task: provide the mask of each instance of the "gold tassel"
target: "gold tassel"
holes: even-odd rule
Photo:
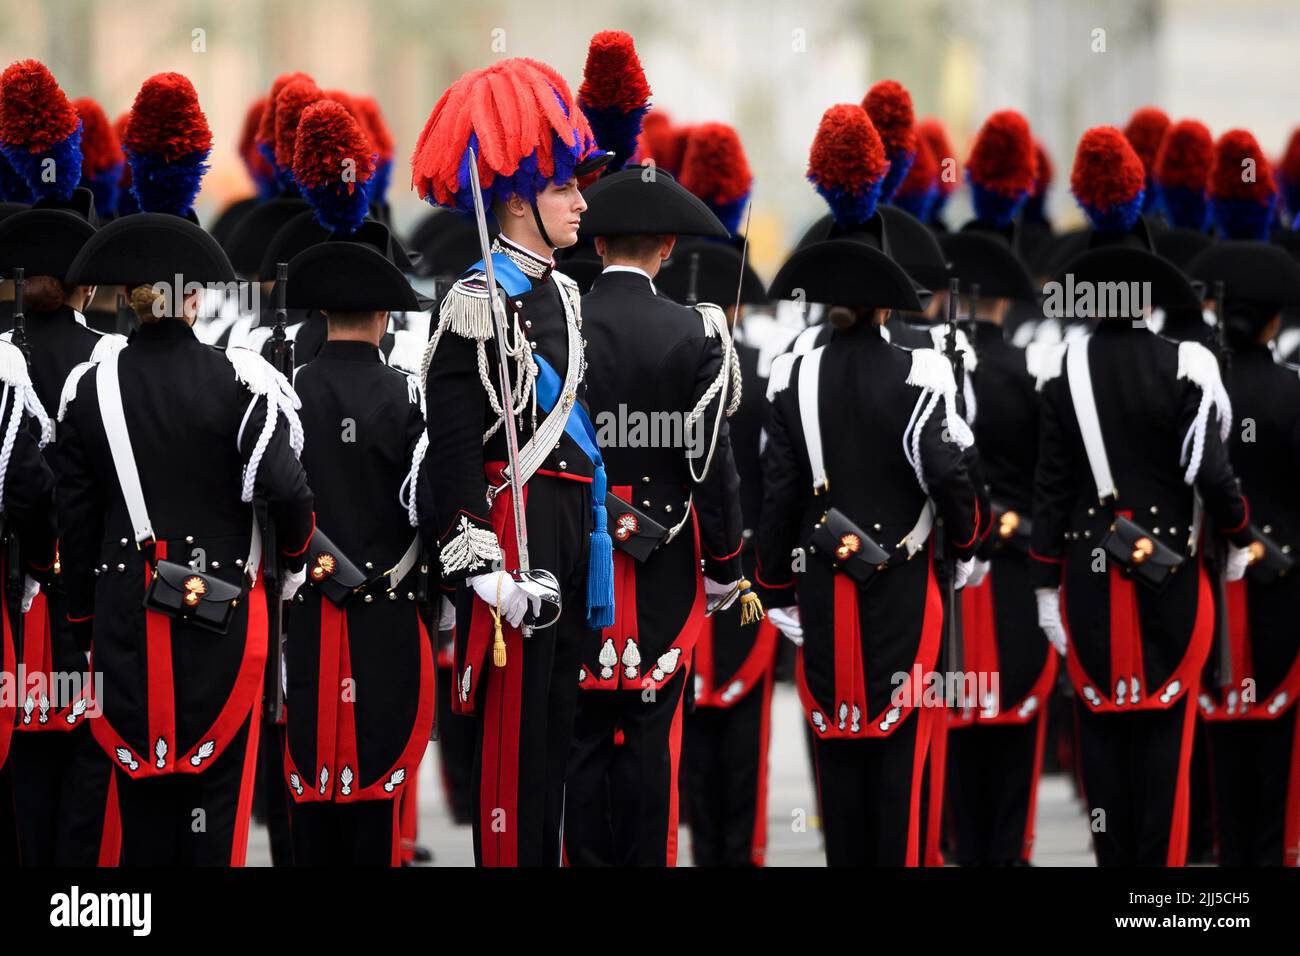
[[[760,599],[752,590],[751,583],[747,580],[741,580],[740,585],[742,592],[740,599],[741,603],[741,610],[740,625],[744,626],[756,623],[765,618],[765,612]]]
[[[501,590],[503,581],[499,573],[497,589],[497,604],[492,610],[494,622],[493,665],[498,668],[505,668],[507,661],[507,650],[502,629],[500,607]]]

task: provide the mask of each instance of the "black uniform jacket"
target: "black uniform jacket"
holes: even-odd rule
[[[923,677],[901,684],[896,675],[933,670],[939,647],[943,611],[931,561],[933,541],[908,561],[905,549],[893,547],[913,528],[928,500],[912,464],[904,457],[904,436],[923,392],[920,385],[909,385],[915,355],[886,342],[876,326],[858,326],[832,335],[821,363],[818,405],[828,490],[815,496],[798,401],[798,380],[807,355],[794,357],[787,378],[774,363],[768,439],[764,455],[764,495],[759,540],[759,578],[772,605],[799,603],[805,639],[799,661],[799,685],[807,716],[821,737],[881,737],[895,730],[921,701],[905,691]],[[987,506],[969,472],[970,451],[950,437],[942,400],[920,429],[920,466],[938,517],[943,521],[958,559],[972,556],[987,525]],[[815,525],[832,506],[893,555],[890,568],[878,572],[865,590],[831,566],[825,555],[807,551]],[[943,358],[930,350],[918,350],[942,364]]]
[[[689,661],[703,618],[704,601],[700,562],[703,558],[705,574],[722,584],[741,578],[740,552],[743,530],[738,473],[733,459],[728,425],[724,415],[708,472],[696,484],[689,465],[703,472],[720,404],[725,407],[728,396],[716,394],[693,427],[685,421],[720,372],[723,351],[716,326],[710,335],[701,313],[657,294],[645,274],[615,270],[601,274],[583,300],[584,332],[588,347],[587,396],[605,463],[609,490],[667,528],[678,525],[691,506],[695,512],[672,542],[660,546],[641,564],[615,546],[616,615],[614,623],[583,649],[579,684],[585,689],[637,688],[662,684]],[[607,507],[612,525],[636,519],[634,513],[607,499]]]
[[[1230,456],[1251,509],[1251,524],[1294,560],[1300,552],[1300,371],[1295,366],[1276,363],[1267,345],[1233,349],[1226,379],[1236,422],[1230,440]],[[1290,711],[1300,691],[1300,571],[1293,570],[1273,580],[1252,568],[1242,581],[1228,583],[1228,628],[1231,659],[1225,687],[1212,683],[1201,697],[1202,712],[1211,719],[1238,718],[1274,719]]]
[[[417,600],[423,599],[422,558],[393,588],[383,572],[395,566],[417,536],[406,505],[414,453],[425,429],[415,382],[383,363],[379,350],[366,342],[326,341],[313,361],[298,370],[294,385],[303,403],[304,450],[302,460],[314,493],[317,524],[341,554],[376,581],[339,608],[308,578],[292,607],[287,660],[288,747],[285,762],[287,779],[295,801],[348,800],[389,797],[413,774],[426,745],[433,717],[434,668],[432,650]]]
[[[92,722],[95,736],[116,764],[135,777],[202,772],[233,738],[261,697],[266,646],[266,602],[259,596],[262,580],[238,602],[228,632],[218,635],[142,606],[150,577],[149,548],[138,549],[103,426],[97,392],[97,365],[67,383],[71,398],[60,426],[58,484],[63,519],[62,564],[72,620],[93,619],[93,666],[103,673],[102,715]],[[225,352],[200,343],[183,320],[165,319],[140,327],[119,356],[119,379],[125,418],[156,543],[155,557],[196,567],[233,584],[246,584],[254,506],[241,500],[244,471],[262,432],[268,400],[249,388],[269,386],[271,371],[256,355],[243,350],[248,387]],[[282,553],[299,566],[313,525],[312,495],[291,444],[289,423],[279,414],[255,475],[254,498],[266,503]]]
[[[1038,448],[1038,396],[1026,349],[1010,344],[997,324],[978,320],[973,327],[973,339],[980,361],[971,376],[978,412],[973,427],[979,453],[980,471],[991,506],[992,529],[981,548],[981,557],[990,562],[990,572],[978,586],[963,589],[963,671],[985,681],[970,706],[952,712],[957,722],[1018,723],[1035,719],[1051,688],[1057,664],[1054,652],[1039,628],[1028,557],[1034,475]],[[1034,345],[1033,354],[1051,347]]]
[[[1086,344],[1100,427],[1118,496],[1113,510],[1129,516],[1162,543],[1188,557],[1161,592],[1134,583],[1105,559],[1101,545],[1111,523],[1112,507],[1099,502],[1064,371],[1043,385],[1032,537],[1032,574],[1036,588],[1063,586],[1062,612],[1070,639],[1067,663],[1074,685],[1091,710],[1167,709],[1195,683],[1209,649],[1213,624],[1212,598],[1198,557],[1205,552],[1204,541],[1191,557],[1194,489],[1186,484],[1181,452],[1202,401],[1202,388],[1179,373],[1180,349],[1203,349],[1194,343],[1174,343],[1126,320],[1102,321]],[[1205,530],[1222,532],[1242,546],[1249,542],[1247,508],[1220,437],[1217,416],[1211,411],[1195,486],[1206,509]]]

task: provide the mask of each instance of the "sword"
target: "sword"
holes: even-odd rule
[[[267,660],[264,675],[264,703],[266,719],[275,725],[284,721],[284,699],[282,679],[285,607],[281,592],[285,574],[276,544],[275,531],[268,509],[263,536],[264,553],[266,557],[269,607]],[[270,341],[270,364],[292,381],[293,374],[293,342],[287,338],[285,330],[286,319],[287,263],[279,262],[276,267],[276,281],[274,290],[275,314],[275,325]]]
[[[513,408],[506,332],[507,322],[505,307],[497,287],[486,219],[486,212],[478,173],[476,152],[471,146],[469,169],[477,228],[497,346],[498,373],[504,422],[503,428],[507,445],[507,480],[511,495],[511,503],[518,557],[518,568],[509,572],[517,584],[531,595],[541,597],[543,605],[540,613],[550,620],[532,620],[531,608],[521,628],[522,636],[529,637],[534,628],[548,626],[559,618],[560,603],[558,582],[554,575],[544,570],[532,571],[530,567],[526,521],[521,482],[519,478],[519,450],[516,419]],[[555,604],[553,609],[547,607],[548,602]]]
[[[1214,533],[1212,543],[1212,558],[1214,566],[1213,586],[1217,611],[1215,623],[1215,642],[1217,650],[1217,685],[1221,688],[1228,688],[1233,684],[1231,639],[1228,617],[1228,583],[1226,577],[1226,565],[1228,550],[1228,542],[1222,534]],[[1225,380],[1230,366],[1230,355],[1226,342],[1223,317],[1224,313],[1223,302],[1225,291],[1224,281],[1216,281],[1213,286],[1216,345],[1222,376]]]
[[[951,539],[945,527],[942,548],[948,571],[944,588],[944,610],[946,637],[944,651],[945,664],[944,669],[949,672],[963,671],[964,641],[961,599],[955,587],[956,558]],[[956,384],[956,401],[959,414],[964,415],[964,357],[957,345],[957,318],[960,284],[958,279],[951,279],[947,307],[947,332],[945,342],[945,354],[952,365]],[[962,709],[968,706],[961,691],[959,682],[957,706]]]

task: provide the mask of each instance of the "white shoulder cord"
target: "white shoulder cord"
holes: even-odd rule
[[[696,307],[703,319],[706,337],[719,337],[722,351],[722,360],[718,374],[687,417],[685,422],[687,433],[702,416],[710,403],[720,392],[726,399],[730,383],[735,382],[734,387],[730,387],[730,398],[725,404],[721,400],[713,425],[709,448],[702,470],[697,474],[693,460],[688,455],[687,464],[693,483],[700,484],[708,474],[715,451],[723,418],[732,416],[740,406],[743,385],[739,365],[739,358],[723,318],[720,326],[710,312],[723,313],[715,306],[703,304]]]
[[[262,459],[273,436],[278,415],[284,414],[289,431],[290,444],[295,456],[300,456],[304,441],[303,429],[297,411],[301,403],[288,380],[255,352],[241,348],[228,348],[225,353],[234,368],[237,379],[256,396],[264,396],[266,400],[266,415],[265,420],[244,472],[241,490],[241,501],[252,502],[257,474]]]

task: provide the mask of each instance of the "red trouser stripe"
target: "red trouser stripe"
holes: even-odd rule
[[[147,707],[149,732],[148,752],[142,755],[146,761],[156,764],[158,741],[163,740],[168,750],[166,756],[168,763],[174,764],[181,755],[177,751],[178,746],[175,736],[175,704],[171,647],[171,618],[163,613],[146,610]],[[157,561],[167,560],[167,542],[158,540],[154,546]],[[153,573],[149,563],[145,562],[145,587],[147,593]]]

